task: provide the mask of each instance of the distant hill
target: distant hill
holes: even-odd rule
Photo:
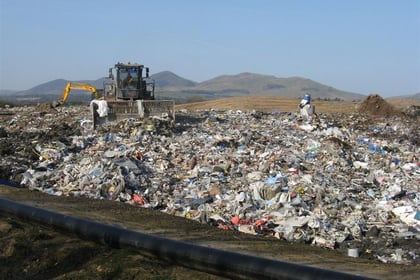
[[[314,98],[323,98],[349,100],[364,98],[364,95],[339,90],[313,81],[312,80],[298,77],[284,78],[278,78],[274,76],[264,75],[249,73],[240,73],[242,74],[227,76],[221,76],[212,80],[207,81],[199,85],[202,89],[214,87],[213,83],[224,92],[229,91],[234,93],[236,89],[247,90],[249,95],[279,96],[284,97],[300,97],[306,94],[310,94]]]
[[[197,83],[190,80],[185,79],[169,71],[164,71],[156,74],[151,75],[150,78],[154,79],[156,84],[156,88],[163,88],[192,87],[196,85]]]
[[[12,95],[16,93],[18,91],[14,90],[0,89],[0,96]]]
[[[420,93],[415,93],[417,94],[409,95],[404,95],[391,97],[388,99],[399,99],[403,98],[406,99],[411,99],[420,101]]]
[[[342,91],[329,86],[318,83],[312,80],[298,77],[284,78],[278,78],[274,76],[264,75],[252,73],[242,73],[235,75],[224,75],[196,84],[197,85],[182,88],[162,89],[162,95],[169,97],[174,96],[180,98],[193,98],[207,100],[217,98],[248,96],[266,96],[295,98],[299,98],[306,94],[310,94],[315,99],[346,100],[346,101],[359,100],[364,99],[364,95],[355,93]]]
[[[149,76],[155,80],[156,86],[155,93],[158,99],[172,99],[179,103],[183,102],[202,101],[229,97],[258,96],[293,98],[299,98],[306,94],[311,94],[313,99],[330,100],[359,101],[367,97],[361,94],[339,90],[330,86],[322,84],[307,78],[295,77],[284,78],[247,72],[234,75],[222,75],[206,81],[199,83],[183,78],[169,71],[164,71]],[[50,102],[60,98],[65,86],[68,81],[64,79],[57,79],[55,80],[41,84],[25,91],[1,91],[0,99],[7,100],[16,100],[19,102]],[[89,102],[91,97],[89,92],[73,90],[68,98],[68,102]],[[95,80],[72,81],[91,84],[99,89],[103,88],[103,83],[106,78],[100,78]],[[411,98],[420,99],[420,92],[418,94],[403,98]]]
[[[20,96],[35,95],[33,96],[38,95],[42,93],[47,95],[52,94],[56,94],[61,88],[61,93],[68,81],[63,79],[57,79],[49,82],[44,83],[27,90],[15,93]]]
[[[56,79],[39,85],[24,91],[14,91],[13,94],[9,94],[1,95],[0,98],[7,101],[11,101],[21,103],[28,103],[49,102],[57,100],[62,96],[64,89],[69,80],[61,79]],[[89,102],[91,98],[90,92],[83,91],[79,90],[72,91],[67,100],[67,102]],[[87,83],[97,88],[103,88],[103,82],[105,78],[101,78],[96,80],[92,80],[72,81],[77,82]]]

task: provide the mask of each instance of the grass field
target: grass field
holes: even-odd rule
[[[248,111],[253,110],[267,112],[277,111],[284,112],[297,112],[298,110],[299,99],[282,98],[272,97],[258,97],[253,96],[249,97],[239,97],[219,99],[193,103],[175,105],[177,109],[198,110],[206,110],[211,109],[224,111],[225,110],[239,110]],[[318,113],[356,113],[358,106],[363,100],[359,102],[337,101],[319,101],[315,100],[313,103]],[[410,105],[415,105],[420,106],[420,101],[408,99],[390,99],[386,102],[401,110]]]

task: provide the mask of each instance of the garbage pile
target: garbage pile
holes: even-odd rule
[[[382,118],[372,118],[364,114],[344,115],[319,114],[317,121],[312,124],[302,123],[295,113],[224,111],[178,111],[175,127],[168,127],[163,119],[156,118],[143,121],[130,119],[96,130],[92,130],[92,123],[84,117],[89,115],[87,107],[63,107],[51,112],[41,112],[34,107],[12,108],[14,114],[1,120],[0,177],[27,188],[59,196],[79,196],[120,201],[141,207],[145,207],[209,224],[224,230],[234,230],[257,235],[264,235],[294,242],[300,242],[346,252],[357,248],[358,256],[388,263],[419,264],[420,217],[418,119],[399,115]]]

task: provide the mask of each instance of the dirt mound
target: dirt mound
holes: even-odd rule
[[[390,116],[397,115],[401,114],[401,112],[382,98],[382,97],[376,94],[374,95],[370,95],[365,99],[363,101],[360,105],[358,109],[359,113],[366,114],[374,116],[386,116],[384,117]]]

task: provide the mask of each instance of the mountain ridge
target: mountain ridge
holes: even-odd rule
[[[367,95],[340,90],[335,88],[312,80],[308,78],[299,77],[295,76],[286,78],[248,72],[244,72],[236,74],[224,74],[202,82],[196,82],[182,77],[170,71],[164,71],[153,74],[149,77],[155,81],[156,87],[155,91],[156,95],[159,99],[173,99],[179,102],[185,102],[193,100],[209,100],[219,98],[247,96],[265,96],[295,98],[299,98],[306,94],[311,94],[314,99],[335,100],[353,101],[363,99]],[[61,97],[64,88],[68,80],[64,79],[56,79],[51,81],[37,85],[27,90],[20,91],[0,90],[0,98],[5,99],[31,98],[35,100],[46,101],[56,100]],[[86,101],[90,100],[90,96],[84,92],[75,90],[69,97],[68,102],[75,101]],[[82,82],[90,84],[98,88],[103,88],[103,81],[107,78],[103,77],[95,80],[81,80],[72,82]],[[414,99],[420,99],[420,93],[412,95]],[[410,98],[411,95],[407,95],[403,98]]]

